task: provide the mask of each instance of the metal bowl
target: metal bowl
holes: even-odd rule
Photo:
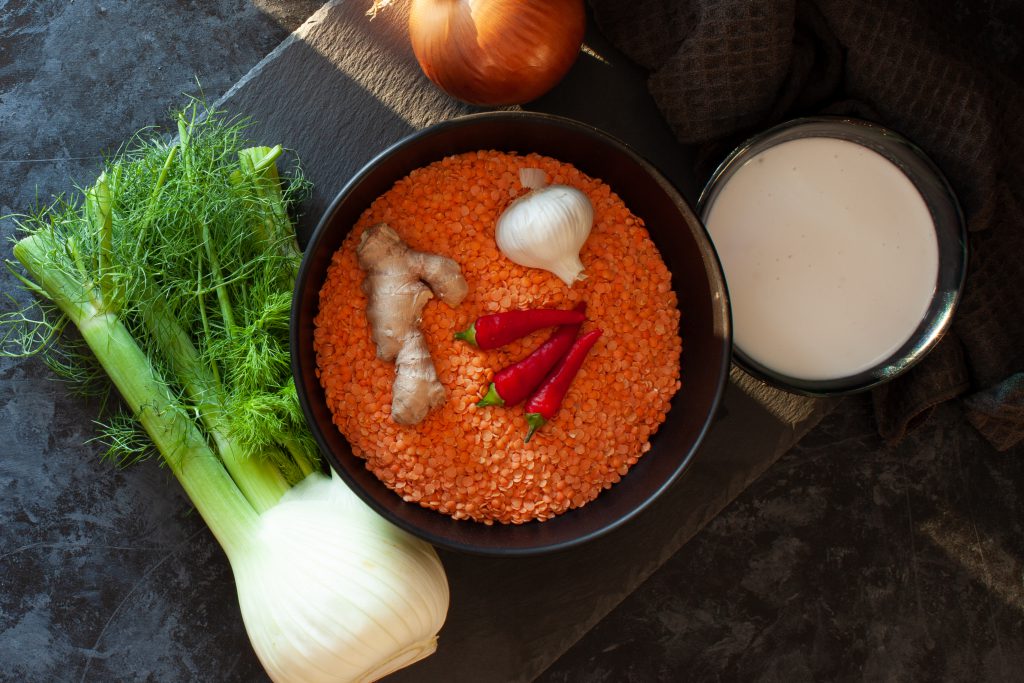
[[[929,211],[936,234],[938,250],[937,280],[930,304],[922,319],[905,343],[885,359],[865,370],[845,376],[825,379],[807,379],[783,373],[757,361],[736,344],[732,354],[738,365],[751,374],[783,390],[811,396],[835,396],[865,391],[899,376],[918,362],[933,348],[949,325],[962,291],[967,265],[967,235],[961,210],[954,192],[938,167],[912,142],[895,132],[879,125],[858,119],[825,116],[797,119],[779,125],[749,139],[734,150],[719,166],[707,183],[698,201],[697,211],[705,225],[715,201],[722,189],[737,170],[758,154],[781,143],[804,138],[833,138],[856,143],[878,153],[898,167],[916,187]],[[733,322],[738,329],[744,322],[737,317]]]
[[[572,547],[610,531],[636,515],[671,485],[687,466],[709,426],[727,381],[731,344],[728,300],[720,264],[703,226],[675,189],[648,163],[622,143],[594,128],[561,117],[525,112],[490,112],[453,119],[416,132],[383,152],[363,168],[335,198],[312,235],[298,275],[292,310],[292,358],[298,395],[308,423],[330,465],[365,502],[396,525],[437,546],[472,553],[497,556],[530,555]],[[539,153],[573,164],[582,171],[606,182],[645,223],[672,274],[682,313],[682,387],[673,400],[665,422],[651,440],[651,448],[620,482],[591,502],[548,521],[505,526],[462,521],[405,501],[374,477],[333,423],[316,372],[313,332],[319,294],[333,253],[372,201],[413,170],[452,154],[481,149]]]

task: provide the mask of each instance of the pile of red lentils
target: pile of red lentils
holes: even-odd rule
[[[334,257],[320,295],[320,310],[316,319],[315,344],[320,379],[336,425],[371,471],[402,498],[456,518],[488,523],[521,523],[549,518],[587,503],[612,486],[650,449],[649,439],[664,420],[672,397],[680,387],[680,317],[668,270],[643,225],[605,183],[549,157],[482,151],[449,157],[408,174],[366,210]],[[365,313],[367,301],[355,252],[363,230],[386,221],[413,249],[446,255],[457,260],[469,285],[469,295],[455,310],[435,298],[424,309],[422,325],[439,377],[447,392],[447,401],[416,425],[402,427],[389,418],[394,365],[377,359]],[[482,315],[505,310],[544,307],[567,308],[586,300],[588,319],[581,332],[600,327],[604,332],[573,383],[558,414],[524,444],[527,427],[522,406],[477,408],[496,371],[525,357],[551,334],[547,329],[496,350],[482,351],[452,337]],[[500,254],[493,237],[497,218],[510,201],[523,193],[517,174],[522,167],[543,168],[551,183],[574,186],[587,194],[596,212],[592,231],[580,254],[587,278],[569,287],[547,271],[518,266]]]

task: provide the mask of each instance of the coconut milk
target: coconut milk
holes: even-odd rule
[[[922,196],[902,171],[885,157],[857,143],[819,136],[783,142],[753,156],[727,180],[707,214],[706,224],[722,262],[732,302],[735,345],[753,360],[777,372],[800,379],[817,380],[847,377],[884,361],[909,339],[930,306],[938,276],[938,245],[931,216]]]

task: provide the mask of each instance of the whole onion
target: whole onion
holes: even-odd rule
[[[584,0],[411,0],[409,27],[412,46],[417,59],[427,77],[449,94],[468,103],[492,106],[524,103],[540,96],[556,85],[570,69],[579,52],[585,28]]]

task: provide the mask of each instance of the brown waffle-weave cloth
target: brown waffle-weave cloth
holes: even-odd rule
[[[795,116],[829,113],[855,115],[891,127],[917,143],[944,171],[961,200],[970,234],[970,260],[964,295],[950,330],[937,347],[908,373],[873,393],[880,433],[898,440],[939,402],[961,399],[969,421],[999,450],[1024,443],[1024,3],[1019,0],[861,0],[599,0],[589,0],[598,26],[621,51],[648,71],[648,88],[679,141],[699,147],[697,176],[704,179],[731,148],[748,135]]]

